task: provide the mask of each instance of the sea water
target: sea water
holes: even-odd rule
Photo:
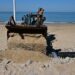
[[[44,15],[46,17],[46,21],[44,22],[49,23],[75,23],[75,12],[45,12]],[[7,22],[9,20],[10,16],[14,15],[13,14],[13,12],[0,12],[0,21]],[[16,20],[18,21],[22,21],[22,17],[29,12],[16,12]],[[33,11],[32,13],[34,13]]]

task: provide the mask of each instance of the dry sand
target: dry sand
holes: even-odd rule
[[[10,37],[8,41],[8,48],[10,48],[5,51],[0,51],[0,75],[75,75],[75,58],[65,57],[67,58],[53,58],[49,57],[42,53],[42,52],[46,50],[46,46],[47,46],[45,38],[41,35],[25,35],[25,39],[23,41],[21,38],[18,34],[14,34],[14,37]],[[75,52],[75,24],[50,24],[48,27],[48,33],[49,35],[54,34],[55,34],[55,38],[56,38],[53,42],[52,44],[54,49],[61,49],[62,52]],[[11,35],[13,35],[12,33]]]
[[[7,33],[6,35],[7,31],[6,28],[2,25],[0,25],[0,50],[4,50],[7,49]]]
[[[48,32],[52,34],[55,34],[56,39],[53,44],[53,45],[55,48],[66,49],[72,48],[75,49],[75,24],[54,24],[56,25],[52,24],[48,27]]]

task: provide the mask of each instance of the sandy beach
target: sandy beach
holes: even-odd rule
[[[62,51],[65,49],[75,49],[75,24],[51,24],[47,26],[48,28],[48,32],[47,30],[49,36],[50,35],[55,35],[55,39],[54,39],[52,44],[55,49],[62,49]],[[38,35],[25,35],[25,39],[23,41],[21,38],[18,34],[16,35],[15,33],[15,36],[10,38],[9,38],[8,42],[10,42],[7,44],[12,43],[16,43],[21,44],[19,43],[30,44],[36,44],[40,45],[39,44],[47,46],[45,45],[47,45],[46,42],[45,38],[41,35],[36,36]]]
[[[7,42],[8,48],[8,49],[4,51],[0,51],[0,74],[3,75],[51,75],[49,74],[56,75],[75,75],[75,58],[68,57],[68,56],[64,58],[60,57],[56,58],[50,57],[45,55],[44,52],[46,49],[47,45],[46,40],[41,34],[37,35],[36,33],[36,35],[32,34],[33,35],[28,34],[24,34],[25,38],[24,40],[22,39],[21,38],[18,34],[14,34],[14,35],[14,37],[10,37]],[[61,52],[75,52],[75,24],[51,24],[47,26],[48,28],[48,36],[51,35],[55,35],[55,39],[52,42],[52,46],[54,50],[61,49],[60,53]],[[0,25],[0,30],[2,26],[3,27],[4,27],[3,29],[3,33],[5,31],[5,27],[4,26]],[[12,71],[12,74],[9,73]],[[13,34],[9,34],[12,36]],[[1,35],[1,31],[0,33]],[[68,69],[67,67],[68,65]],[[37,67],[34,67],[35,66]]]

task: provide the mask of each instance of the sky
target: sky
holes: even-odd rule
[[[75,0],[16,0],[16,11],[25,11],[23,12],[28,11],[37,11],[37,9],[41,7],[45,9],[45,11],[54,12],[75,12]],[[0,11],[12,11],[13,9],[13,3],[12,5],[13,1],[14,0],[0,0]]]

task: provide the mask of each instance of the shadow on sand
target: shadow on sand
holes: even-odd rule
[[[61,49],[54,49],[52,43],[55,39],[56,39],[54,34],[50,34],[52,35],[48,35],[46,39],[47,46],[46,49],[46,55],[49,56],[50,55],[54,57],[63,57],[61,58],[69,57],[74,58],[75,56],[75,52],[61,52]]]

